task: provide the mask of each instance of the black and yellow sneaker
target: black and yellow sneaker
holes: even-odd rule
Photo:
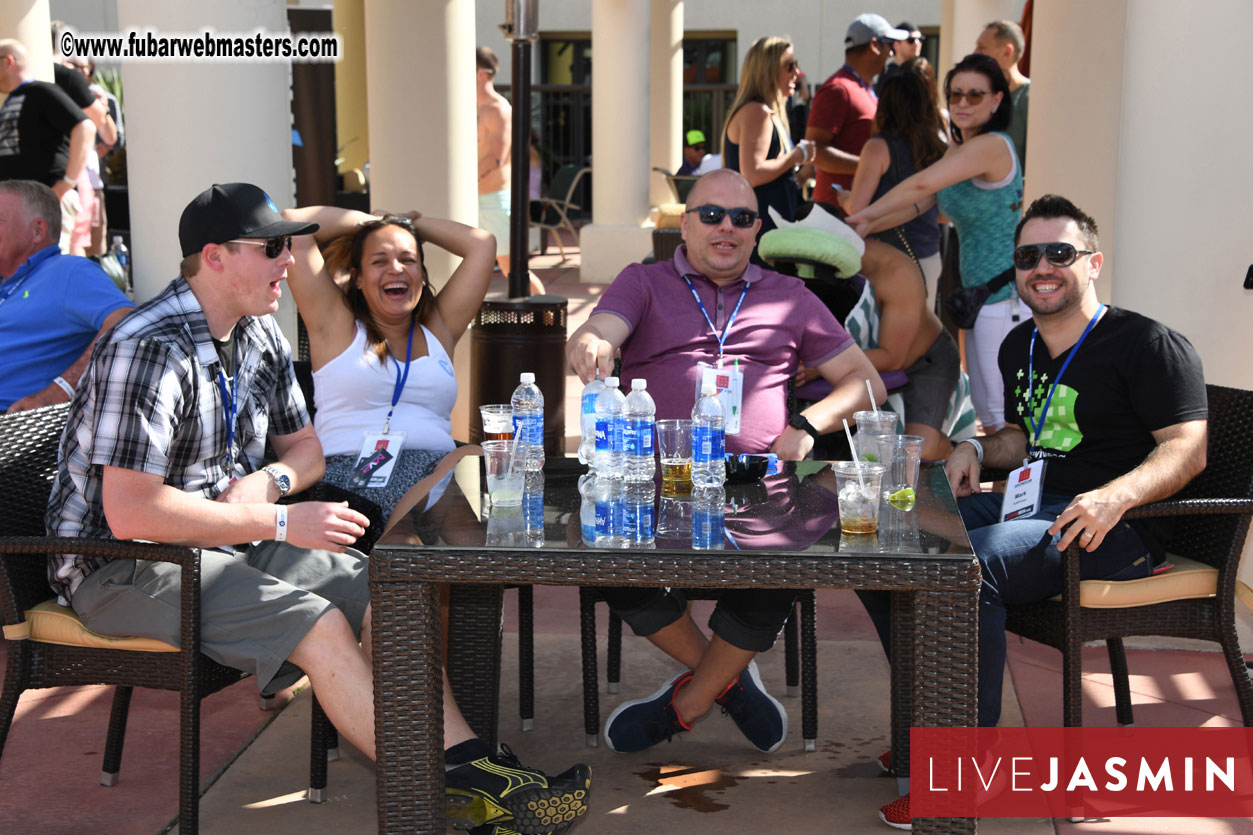
[[[446,817],[451,828],[495,835],[541,835],[566,832],[587,810],[590,792],[591,768],[584,764],[577,764],[561,774],[552,777],[523,765],[506,745],[500,745],[500,753],[481,757],[446,770]]]

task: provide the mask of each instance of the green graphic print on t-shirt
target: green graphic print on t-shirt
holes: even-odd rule
[[[1083,434],[1080,430],[1075,415],[1075,407],[1079,392],[1067,385],[1058,385],[1049,404],[1048,416],[1038,441],[1038,447],[1063,451],[1072,451],[1083,439]],[[1014,389],[1017,413],[1029,427],[1039,423],[1051,383],[1047,373],[1036,373],[1033,390],[1024,389],[1020,382]],[[1030,423],[1025,417],[1033,403],[1035,407]],[[1020,368],[1016,373],[1020,380],[1027,374]],[[1027,394],[1031,395],[1029,404]]]

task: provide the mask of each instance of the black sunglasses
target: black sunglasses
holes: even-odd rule
[[[275,259],[279,257],[283,251],[290,248],[292,243],[292,236],[275,236],[262,241],[243,239],[235,239],[230,242],[237,243],[241,243],[250,245],[263,246],[265,256],[270,259]]]
[[[1042,244],[1024,245],[1015,248],[1013,255],[1013,261],[1016,268],[1023,271],[1031,270],[1037,265],[1042,255],[1052,265],[1059,267],[1065,267],[1073,264],[1080,255],[1090,255],[1096,252],[1091,250],[1077,250],[1072,244],[1064,242],[1051,242]]]
[[[685,213],[697,213],[700,222],[707,225],[716,225],[720,224],[724,216],[729,215],[732,225],[739,228],[750,228],[758,218],[758,212],[745,208],[728,209],[723,207],[711,204],[706,204],[693,208],[687,209]]]

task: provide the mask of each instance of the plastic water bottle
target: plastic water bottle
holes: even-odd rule
[[[515,390],[511,398],[512,415],[514,435],[517,440],[517,454],[522,457],[524,472],[536,472],[542,470],[545,460],[543,445],[544,439],[544,397],[535,383],[535,375],[531,372],[523,372],[520,376],[520,384]]]
[[[632,393],[626,398],[624,408],[624,423],[625,477],[628,482],[653,481],[656,469],[653,448],[656,406],[648,392],[646,379],[636,377],[632,382]]]
[[[125,286],[121,289],[128,294],[133,293],[129,251],[123,241],[123,237],[119,235],[113,235],[109,251],[115,258],[123,273]]]
[[[693,489],[692,549],[701,550],[715,550],[724,548],[724,509],[726,496],[725,491],[721,486]]]
[[[589,546],[596,546],[596,507],[594,489],[594,476],[590,473],[579,477],[578,488],[580,496],[580,522],[582,541]]]
[[[716,396],[716,388],[711,381],[702,386],[701,393],[692,410],[692,482],[694,488],[707,487],[720,487],[725,483],[726,469],[724,456],[725,440],[724,422],[726,418],[721,403]]]
[[[596,403],[596,449],[594,465],[598,475],[620,479],[624,477],[625,457],[623,442],[623,413],[625,398],[618,387],[619,381],[617,377],[610,377],[605,380],[605,389],[598,397]]]
[[[622,478],[608,476],[598,472],[594,477],[596,547],[601,548],[620,548],[628,545],[624,532],[625,486]]]
[[[578,450],[578,458],[580,463],[594,467],[594,462],[596,447],[596,403],[599,396],[605,389],[605,383],[600,380],[599,369],[596,375],[583,389],[581,396],[581,440]]]
[[[625,490],[624,535],[630,547],[655,548],[655,510],[656,488],[654,483],[650,480],[639,482],[627,482]]]
[[[545,477],[543,472],[529,472],[525,474],[522,508],[525,532],[524,537],[527,547],[541,548],[544,544],[543,514],[544,502],[544,489]]]

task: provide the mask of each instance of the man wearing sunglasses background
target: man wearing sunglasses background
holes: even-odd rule
[[[816,170],[815,202],[836,203],[834,185],[850,189],[862,148],[871,135],[878,102],[871,86],[875,77],[883,72],[894,44],[908,37],[909,31],[892,28],[882,16],[868,13],[858,16],[849,26],[845,40],[845,64],[819,87],[812,100],[805,138],[814,141],[817,150],[814,163]]]
[[[676,173],[679,176],[690,176],[695,174],[707,155],[707,147],[706,138],[703,132],[697,129],[692,129],[685,132],[683,146],[683,162]]]
[[[610,375],[615,352],[621,351],[621,380],[647,378],[659,419],[689,418],[702,372],[697,363],[717,364],[743,374],[741,431],[726,436],[727,452],[774,453],[795,461],[809,454],[816,435],[840,429],[841,420],[867,405],[866,380],[871,382],[877,403],[887,397],[881,379],[870,362],[830,312],[798,280],[749,263],[759,225],[756,195],[746,179],[735,170],[721,169],[701,177],[693,187],[681,222],[684,242],[669,262],[627,266],[601,297],[589,320],[569,337],[566,353],[572,368],[584,382]],[[794,592],[760,590],[723,596],[710,622],[715,637],[708,641],[687,613],[681,595],[667,589],[605,589],[607,602],[631,627],[695,673],[666,685],[652,698],[620,706],[604,727],[607,741],[615,751],[639,751],[688,729],[717,703],[723,705],[752,744],[762,751],[775,751],[787,736],[787,714],[761,687],[752,658],[772,646],[794,602]],[[830,395],[801,413],[787,414],[787,391],[800,362],[817,369],[834,387]]]
[[[895,28],[908,33],[907,37],[899,41],[894,42],[892,46],[892,57],[874,84],[876,95],[881,95],[883,86],[887,79],[899,71],[901,66],[907,62],[916,58],[921,54],[922,44],[925,38],[916,26],[908,21],[902,21]]]
[[[1009,86],[1013,109],[1011,122],[1007,132],[1014,144],[1021,165],[1025,171],[1027,121],[1028,116],[1030,81],[1019,69],[1019,63],[1022,59],[1026,43],[1023,31],[1017,23],[1007,20],[997,20],[988,24],[977,40],[973,52],[994,58],[1001,68]]]

